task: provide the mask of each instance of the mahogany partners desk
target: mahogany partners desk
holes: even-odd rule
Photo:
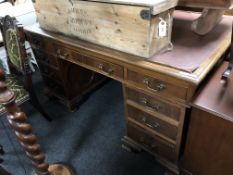
[[[200,37],[194,34],[190,30],[190,24],[198,14],[176,11],[174,15],[173,41],[174,47],[173,51],[160,54],[149,59],[145,59],[93,44],[75,38],[71,38],[45,31],[40,28],[38,24],[25,28],[25,31],[35,53],[42,52],[48,55],[49,59],[54,57],[68,61],[121,82],[123,87],[124,96],[125,116],[127,127],[127,134],[123,139],[123,146],[140,150],[145,150],[153,154],[159,162],[177,174],[180,154],[184,122],[186,111],[189,107],[189,103],[198,86],[230,45],[231,27],[231,17],[225,17],[223,21],[211,33],[204,37]],[[83,75],[73,75],[77,77]]]

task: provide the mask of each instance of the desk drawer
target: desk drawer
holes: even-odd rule
[[[169,103],[167,103],[156,98],[152,97],[149,96],[145,94],[131,89],[126,87],[125,89],[126,91],[126,95],[128,99],[133,101],[141,105],[146,108],[157,112],[165,115],[169,117],[178,121],[180,121],[179,120],[181,113],[181,109],[178,107]]]
[[[123,67],[119,66],[120,65],[110,63],[102,60],[98,59],[95,58],[95,59],[88,57],[84,57],[85,63],[90,66],[93,67],[93,68],[99,70],[97,71],[107,76],[113,77],[113,78],[115,77],[117,79],[123,79],[124,74],[124,70]]]
[[[58,62],[57,58],[51,55],[39,50],[35,49],[34,48],[34,53],[36,57],[37,61],[45,66],[50,67],[56,69],[58,69]]]
[[[149,91],[157,94],[162,95],[169,97],[173,97],[178,98],[184,100],[182,101],[186,100],[187,92],[188,88],[184,87],[170,83],[171,82],[166,82],[166,79],[162,80],[145,75],[129,70],[128,69],[127,76],[127,80],[132,83],[133,83],[142,88],[149,90]]]
[[[82,62],[83,60],[83,56],[77,52],[76,52],[71,49],[64,47],[65,46],[55,44],[54,47],[54,52],[57,57],[64,60],[71,61],[76,63],[77,62]]]
[[[160,134],[161,134],[174,140],[174,141],[176,140],[177,132],[177,127],[170,124],[156,117],[146,113],[136,108],[129,105],[127,105],[127,108],[128,116],[130,119],[135,121],[138,122],[146,127],[147,127],[154,130]]]
[[[52,40],[51,40],[47,38],[45,38],[39,35],[33,34],[27,34],[28,38],[32,48],[35,49],[37,49],[43,51],[47,51],[45,52],[50,53],[52,54],[53,52],[53,48],[54,48]]]
[[[44,48],[44,44],[43,37],[39,36],[40,35],[29,34],[27,35],[29,40],[32,47],[32,48],[37,49],[43,49]]]
[[[164,140],[149,133],[144,129],[137,126],[129,122],[127,125],[127,131],[128,137],[129,137],[137,142],[143,146],[147,149],[156,154],[166,158],[172,161],[176,161],[177,160],[176,155],[176,146],[172,144],[167,142]]]

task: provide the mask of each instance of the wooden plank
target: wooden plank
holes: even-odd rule
[[[152,9],[151,12],[154,15],[158,14],[165,11],[165,10],[173,8],[178,5],[178,0],[89,0],[87,1],[100,2],[113,3],[117,4],[132,5],[137,6],[141,6],[150,7]]]
[[[233,7],[233,0],[179,0],[179,5],[183,6],[192,7],[208,8],[221,9],[232,9]]]

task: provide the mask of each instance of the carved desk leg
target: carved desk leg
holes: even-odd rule
[[[11,127],[14,131],[17,138],[27,155],[31,160],[37,174],[38,175],[73,175],[72,171],[67,167],[61,164],[55,164],[49,165],[49,164],[45,162],[45,156],[42,152],[39,144],[36,143],[37,139],[36,135],[32,133],[32,129],[31,125],[27,122],[27,118],[25,114],[26,113],[21,112],[20,108],[16,105],[15,100],[15,96],[13,92],[9,90],[3,80],[4,78],[4,74],[2,70],[0,70],[0,104],[4,105],[8,113],[7,115],[8,123],[9,121]]]
[[[218,9],[204,9],[201,16],[196,20],[192,23],[192,30],[196,33],[200,35],[204,35],[211,31],[221,20],[223,15],[225,11],[226,10]]]

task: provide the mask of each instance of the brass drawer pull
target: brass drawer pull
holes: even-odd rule
[[[144,84],[147,85],[147,88],[154,91],[159,92],[166,89],[166,85],[163,83],[158,83],[154,88],[151,84],[151,80],[149,78],[145,78],[143,81]]]
[[[59,49],[56,50],[57,55],[60,55],[61,54],[61,50]]]
[[[150,127],[151,128],[156,129],[160,127],[160,124],[156,122],[151,124],[147,122],[147,118],[145,117],[143,117],[142,120],[146,126]]]
[[[158,146],[154,144],[151,144],[150,147],[157,150],[158,148]]]
[[[58,57],[62,59],[66,59],[64,60],[69,59],[70,56],[69,53],[67,53],[61,54],[61,50],[59,49],[58,48],[56,52]]]
[[[106,66],[103,64],[101,62],[98,66],[99,69],[104,72],[108,74],[111,74],[115,71],[110,67]]]
[[[148,99],[144,98],[142,98],[141,101],[141,103],[147,107],[154,109],[155,111],[159,111],[161,107],[159,104],[150,104]]]

